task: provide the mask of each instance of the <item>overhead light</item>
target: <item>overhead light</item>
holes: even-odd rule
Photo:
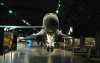
[[[60,11],[56,10],[56,14],[60,13],[58,12]]]
[[[73,32],[73,27],[70,27],[70,32]]]
[[[59,8],[61,6],[59,3]]]
[[[59,0],[59,2],[60,2],[60,1]]]
[[[4,28],[4,31],[8,31],[8,28]]]
[[[30,24],[23,19],[22,20],[23,22],[30,26]]]
[[[8,30],[14,30],[16,28],[12,28],[12,27]]]
[[[2,2],[1,5],[4,5]]]
[[[28,24],[27,22],[26,24]]]
[[[21,20],[25,23],[27,21],[23,20]]]
[[[9,13],[12,14],[12,10],[9,10]]]
[[[4,30],[5,32],[7,28],[4,28]]]
[[[10,30],[14,29],[12,28],[8,29]]]

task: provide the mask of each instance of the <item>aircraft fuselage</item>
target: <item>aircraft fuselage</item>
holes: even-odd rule
[[[46,32],[50,32],[54,33],[59,27],[59,21],[58,17],[54,14],[53,13],[49,13],[45,15],[43,19],[43,27]]]
[[[55,37],[55,33],[56,31],[59,27],[59,20],[56,14],[50,13],[49,13],[45,15],[43,19],[43,27],[46,32],[47,37],[48,41],[49,42],[47,46],[55,46],[51,43],[54,41]]]

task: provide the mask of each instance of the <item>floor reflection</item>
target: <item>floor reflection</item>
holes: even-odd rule
[[[54,49],[54,51],[52,52],[47,52],[47,50],[43,48],[39,47],[34,47],[28,48],[30,47],[27,48],[26,46],[22,45],[20,46],[18,46],[18,50],[17,51],[13,51],[11,55],[11,52],[8,53],[2,56],[0,56],[0,63],[100,63],[100,62],[94,61],[87,58],[86,58],[79,56],[74,56],[73,52],[64,50],[62,49]]]

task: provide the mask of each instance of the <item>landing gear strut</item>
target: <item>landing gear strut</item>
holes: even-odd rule
[[[50,47],[48,45],[47,50],[49,52]]]
[[[53,48],[54,49],[52,45],[51,47],[51,52],[53,52]]]
[[[54,48],[53,46],[49,47],[48,45],[47,50],[49,53],[50,49],[52,53]]]

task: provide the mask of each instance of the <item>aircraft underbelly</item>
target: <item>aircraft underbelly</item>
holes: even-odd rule
[[[54,36],[55,38],[55,34],[51,33],[52,34],[47,34],[48,43],[47,46],[54,46],[54,43],[53,43],[55,39]]]

